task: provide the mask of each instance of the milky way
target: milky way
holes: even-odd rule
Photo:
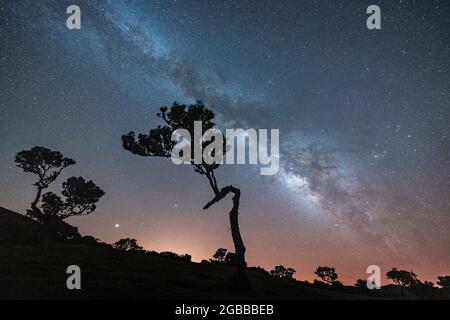
[[[169,160],[135,158],[120,148],[120,136],[131,130],[144,132],[157,124],[158,107],[177,101],[188,103],[200,99],[217,113],[219,127],[280,128],[281,171],[273,177],[262,177],[254,166],[229,166],[218,169],[219,183],[239,185],[243,193],[241,223],[249,251],[249,262],[270,268],[275,264],[287,264],[298,270],[298,278],[312,278],[312,268],[322,263],[335,266],[346,282],[364,274],[368,264],[413,269],[420,275],[431,279],[450,270],[449,239],[450,219],[450,73],[450,5],[448,1],[378,1],[382,11],[382,30],[366,29],[366,3],[359,1],[225,1],[221,2],[201,1],[78,1],[82,14],[82,30],[68,30],[65,25],[67,4],[63,1],[1,3],[0,94],[0,165],[3,181],[0,190],[0,205],[23,212],[33,197],[32,179],[14,167],[14,156],[17,151],[37,145],[58,149],[79,162],[67,175],[81,174],[93,179],[107,192],[96,213],[72,221],[84,233],[93,234],[108,242],[130,235],[149,249],[190,252],[196,260],[207,258],[218,247],[231,247],[226,216],[227,203],[222,204],[206,215],[200,209],[211,197],[207,184],[187,166],[175,167]]]

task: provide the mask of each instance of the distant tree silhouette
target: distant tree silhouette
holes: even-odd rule
[[[224,264],[232,266],[237,266],[237,262],[236,255],[234,252],[227,252],[227,249],[223,248],[219,248],[213,256],[213,259],[210,259],[210,262],[215,263]]]
[[[91,181],[87,181],[81,177],[73,177],[69,178],[63,184],[62,198],[52,192],[49,192],[42,195],[42,191],[49,187],[50,183],[56,180],[64,168],[69,166],[75,164],[74,160],[64,157],[60,152],[51,150],[43,147],[34,147],[30,150],[25,150],[17,153],[15,161],[18,167],[22,168],[26,172],[30,172],[38,175],[38,181],[34,184],[37,188],[37,193],[35,198],[31,205],[31,210],[27,210],[27,215],[41,224],[41,225],[34,237],[34,242],[40,242],[44,233],[49,233],[60,237],[66,239],[80,236],[76,228],[62,221],[72,216],[86,215],[92,213],[96,208],[96,204],[105,193]]]
[[[225,258],[227,253],[227,249],[224,248],[220,248],[214,253],[213,258],[214,260],[218,262],[225,262]]]
[[[435,287],[433,282],[427,281],[421,282],[416,276],[414,280],[409,286],[414,293],[415,293],[418,298],[423,299],[427,299],[433,297]]]
[[[342,282],[338,280],[336,280],[332,285],[336,287],[343,287],[344,286]]]
[[[411,271],[402,270],[396,269],[398,268],[393,268],[393,269],[389,271],[386,273],[386,277],[391,280],[397,285],[400,287],[401,295],[402,300],[404,297],[404,289],[410,286],[416,282],[418,281],[416,274]]]
[[[191,262],[192,258],[193,257],[189,254],[184,254],[180,256],[180,260],[183,261],[187,262]]]
[[[142,247],[138,244],[136,239],[130,238],[124,238],[119,240],[113,244],[113,248],[122,251],[126,251],[126,252],[130,251],[139,252],[143,251],[143,247]]]
[[[338,283],[337,278],[338,280],[338,275],[335,271],[335,268],[330,267],[326,266],[320,266],[313,272],[326,283],[333,285]]]
[[[226,256],[225,257],[225,263],[229,265],[237,265],[236,254],[233,252],[227,252]]]
[[[450,275],[446,275],[448,276],[438,276],[437,279],[438,279],[437,284],[438,285],[443,288],[448,289],[450,289]]]
[[[35,210],[40,200],[42,191],[47,188],[51,183],[57,179],[63,169],[76,163],[74,160],[65,157],[58,151],[53,151],[44,147],[35,146],[29,150],[20,151],[16,155],[15,162],[17,163],[17,167],[22,168],[24,172],[32,173],[37,175],[38,179],[34,184],[37,188],[37,193],[35,198],[31,205],[31,212]]]
[[[362,289],[367,289],[367,281],[362,279],[358,279],[354,285],[356,287]]]
[[[270,275],[270,273],[266,270],[263,268],[259,266],[254,266],[252,267],[248,267],[248,270],[260,273],[266,275]]]
[[[168,251],[164,251],[164,252],[159,253],[159,255],[164,257],[177,260],[182,261],[190,262],[192,257],[188,254],[179,255],[179,254]]]
[[[278,277],[284,279],[293,279],[293,275],[297,272],[294,269],[290,268],[285,268],[284,266],[281,265],[275,266],[273,270],[269,271],[272,276]]]
[[[125,149],[139,156],[158,157],[170,157],[173,148],[175,144],[171,139],[172,132],[177,129],[186,129],[190,134],[191,138],[200,143],[201,137],[197,137],[194,132],[194,121],[202,121],[202,133],[214,127],[214,113],[205,107],[202,102],[198,101],[191,105],[178,104],[175,101],[169,111],[167,107],[162,107],[157,115],[164,123],[163,127],[162,125],[150,130],[148,134],[140,134],[136,137],[135,133],[131,132],[126,135],[122,136],[122,144]],[[220,188],[215,175],[215,170],[221,165],[217,163],[208,164],[204,162],[198,164],[194,163],[194,158],[191,157],[190,162],[194,168],[195,172],[206,177],[214,194],[214,198],[203,207],[204,211],[221,200],[231,193],[232,197],[233,206],[229,214],[231,233],[235,248],[237,268],[233,276],[232,280],[235,285],[244,288],[250,288],[250,284],[246,272],[245,252],[246,250],[240,233],[238,219],[240,199],[240,190],[232,185]],[[223,155],[226,151],[226,140],[224,139]],[[208,144],[205,142],[199,145],[204,147]]]

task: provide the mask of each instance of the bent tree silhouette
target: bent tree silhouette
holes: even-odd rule
[[[150,130],[148,134],[140,134],[136,137],[135,132],[130,132],[126,135],[122,135],[122,144],[125,149],[139,156],[154,157],[170,157],[176,142],[172,141],[171,137],[174,130],[179,129],[185,129],[190,133],[191,139],[201,139],[201,137],[197,137],[194,131],[194,121],[202,121],[202,133],[214,127],[214,121],[215,114],[210,110],[205,107],[201,101],[197,101],[196,103],[191,105],[179,104],[175,101],[169,111],[167,107],[160,108],[160,112],[156,115],[163,120],[164,124]],[[232,278],[232,283],[236,286],[242,288],[250,288],[250,284],[246,273],[245,248],[242,237],[240,233],[238,220],[240,197],[240,190],[231,185],[220,188],[215,175],[215,170],[221,165],[216,162],[207,165],[203,160],[201,164],[194,163],[194,158],[191,153],[190,162],[196,172],[206,177],[215,196],[211,201],[204,206],[204,210],[221,200],[231,193],[232,197],[233,206],[229,214],[231,233],[235,248],[237,268]],[[224,136],[223,155],[226,151],[226,144]],[[206,141],[201,144],[203,151],[206,145]]]

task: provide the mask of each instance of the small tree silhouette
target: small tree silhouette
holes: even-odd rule
[[[227,249],[223,248],[220,248],[214,253],[213,258],[214,260],[218,262],[225,262],[226,255],[227,253]]]
[[[438,276],[437,279],[438,279],[437,284],[438,285],[443,288],[448,289],[450,289],[450,276],[448,275],[446,276]]]
[[[362,289],[367,289],[367,281],[362,279],[358,279],[354,285],[356,287]]]
[[[236,254],[233,252],[227,252],[226,256],[225,257],[225,263],[229,265],[233,265],[236,266],[237,264],[236,258]]]
[[[386,277],[391,280],[397,285],[400,287],[401,295],[402,300],[404,297],[404,289],[412,285],[416,282],[418,281],[416,274],[412,271],[400,270],[396,268],[392,269],[386,273]]]
[[[164,251],[164,252],[159,253],[159,255],[167,258],[174,259],[180,261],[190,262],[192,258],[191,255],[187,254],[184,254],[180,255],[176,253],[168,251]]]
[[[422,282],[416,277],[414,281],[409,286],[413,292],[417,295],[418,298],[423,299],[431,298],[433,296],[435,287],[433,282],[427,281]]]
[[[130,238],[125,238],[119,240],[113,244],[113,248],[114,248],[121,251],[135,251],[139,252],[143,251],[143,247],[142,247],[138,244],[136,239]]]
[[[157,115],[166,124],[150,130],[148,134],[140,134],[136,137],[134,132],[131,132],[126,135],[122,136],[122,144],[125,149],[137,155],[149,157],[170,157],[175,143],[171,140],[172,132],[177,129],[183,129],[188,131],[195,144],[197,141],[204,150],[207,142],[200,142],[201,138],[196,135],[194,129],[194,121],[202,121],[202,133],[214,127],[214,113],[205,107],[202,102],[198,101],[190,106],[174,102],[170,110],[166,107],[162,107]],[[215,170],[221,165],[216,162],[208,164],[203,161],[199,164],[194,162],[194,157],[191,156],[190,162],[194,168],[195,172],[206,177],[215,196],[211,201],[204,206],[204,210],[221,200],[231,193],[232,195],[233,207],[229,213],[231,232],[235,248],[237,268],[233,276],[232,281],[235,285],[244,288],[250,288],[250,284],[246,275],[245,248],[242,237],[240,233],[238,219],[240,199],[240,190],[232,185],[220,188],[215,175]],[[226,151],[226,143],[224,138],[224,142],[223,155]]]
[[[275,266],[273,270],[269,271],[272,276],[279,277],[279,278],[292,280],[293,279],[293,275],[297,272],[294,269],[290,268],[285,268],[284,266],[280,265],[279,266]]]
[[[105,193],[91,181],[87,181],[81,177],[73,177],[69,178],[63,184],[62,198],[52,192],[49,192],[42,195],[42,191],[47,188],[59,176],[63,169],[71,165],[76,164],[74,160],[64,157],[60,152],[51,150],[43,147],[34,147],[30,150],[25,150],[17,153],[15,161],[18,167],[22,168],[26,172],[30,172],[38,175],[38,181],[34,184],[37,188],[37,193],[35,199],[31,204],[31,210],[27,210],[27,215],[41,224],[34,237],[35,242],[40,242],[44,233],[47,232],[65,239],[79,236],[77,228],[71,226],[63,221],[69,217],[89,214],[96,209],[96,204]],[[40,206],[37,205],[41,202]]]
[[[17,167],[22,168],[24,172],[28,172],[38,175],[38,180],[34,184],[37,188],[37,193],[35,198],[31,205],[32,212],[36,209],[37,205],[40,200],[42,191],[47,188],[51,183],[57,179],[63,169],[76,163],[74,160],[65,157],[58,151],[53,151],[44,147],[35,146],[31,149],[18,152],[16,155],[15,162],[17,163]]]
[[[335,268],[330,267],[326,266],[320,266],[313,272],[326,283],[333,285],[338,283],[337,278],[338,280],[338,275],[335,271]]]

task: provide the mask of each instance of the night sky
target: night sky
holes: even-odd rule
[[[23,173],[14,163],[15,152],[38,145],[57,150],[77,161],[77,165],[68,168],[49,190],[58,192],[65,178],[75,175],[94,180],[106,193],[95,212],[88,216],[69,220],[82,232],[112,243],[123,237],[132,237],[149,250],[190,253],[196,261],[210,258],[218,247],[233,248],[227,219],[232,200],[227,199],[205,212],[201,209],[213,196],[205,176],[197,175],[189,165],[176,166],[168,159],[138,157],[122,149],[120,137],[132,130],[143,133],[160,123],[156,115],[160,107],[176,101],[188,104],[200,99],[217,113],[219,125],[229,128],[280,128],[280,172],[273,176],[260,176],[258,167],[253,165],[222,166],[217,173],[220,186],[233,183],[241,189],[240,223],[250,265],[258,265],[270,269],[279,263],[297,269],[297,279],[313,279],[313,270],[319,265],[332,265],[346,284],[364,276],[368,265],[379,264],[384,275],[392,266],[415,271],[420,278],[435,281],[435,276],[450,273],[450,1],[180,1],[8,1],[0,0],[0,206],[23,213],[35,196],[33,175]],[[367,7],[373,4],[381,6],[382,30],[366,29]],[[81,6],[81,30],[68,30],[66,9],[71,3]]]

